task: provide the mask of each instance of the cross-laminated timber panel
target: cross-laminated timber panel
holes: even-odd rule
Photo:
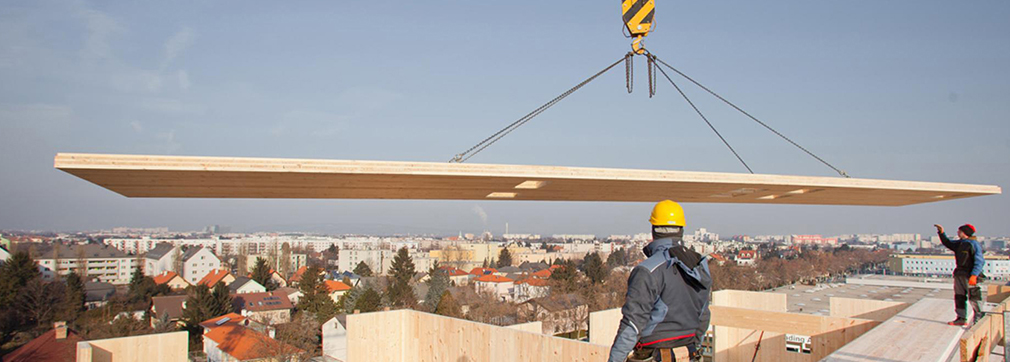
[[[127,197],[398,199],[593,201],[653,202],[664,198],[685,202],[727,203],[812,204],[898,206],[1002,193],[998,186],[844,178],[671,171],[540,166],[366,161],[120,155],[77,154],[59,153],[55,158],[55,167]]]

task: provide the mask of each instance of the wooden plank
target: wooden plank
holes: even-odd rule
[[[894,362],[917,361],[946,361],[954,353],[963,329],[959,327],[946,325],[948,321],[954,318],[952,303],[948,300],[925,298],[913,304],[896,315],[832,353],[821,361],[832,362],[887,361]]]
[[[850,318],[829,317],[806,314],[762,311],[749,309],[717,306],[710,306],[712,318],[711,325],[758,330],[769,332],[797,334],[811,336],[831,331],[865,325],[875,326],[880,323],[870,320]]]
[[[883,322],[897,314],[909,306],[908,303],[862,299],[835,297],[831,297],[829,300],[830,311],[829,315],[835,317],[842,317],[868,319]]]
[[[366,161],[123,155],[76,154],[61,153],[55,156],[55,167],[128,197],[401,199],[488,200],[491,193],[508,193],[507,200],[578,201],[652,201],[670,199],[686,202],[861,205],[898,206],[1002,193],[999,186],[822,177],[571,167]],[[534,188],[522,188],[525,181],[541,182]]]

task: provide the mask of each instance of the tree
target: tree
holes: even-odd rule
[[[183,309],[183,319],[185,323],[185,328],[189,333],[191,351],[198,346],[197,350],[202,349],[202,328],[199,324],[206,320],[216,317],[211,309],[214,303],[212,293],[209,287],[203,284],[199,284],[192,288],[189,296],[186,301],[186,308]]]
[[[178,274],[182,275],[183,271],[183,266],[185,261],[183,259],[183,252],[181,246],[174,246],[172,250],[172,271]]]
[[[374,274],[373,273],[371,269],[364,261],[360,261],[354,269],[353,272],[358,275],[364,277],[370,277]]]
[[[447,289],[441,296],[437,306],[434,311],[434,313],[445,316],[457,318],[462,318],[461,308],[458,303],[452,295]]]
[[[79,244],[76,249],[76,258],[77,272],[81,278],[86,281],[88,278],[87,260],[86,255],[85,244]]]
[[[278,263],[278,270],[282,276],[286,278],[290,277],[292,271],[290,270],[291,262],[291,245],[287,242],[282,243],[280,259]]]
[[[77,321],[85,309],[85,294],[84,285],[80,276],[76,273],[70,273],[65,280],[64,298],[62,307],[63,317],[66,321],[73,323]]]
[[[282,349],[277,351],[269,351],[271,356],[283,361],[308,361],[310,357],[318,354],[321,336],[321,324],[316,317],[311,315],[311,313],[297,313],[290,322],[279,325],[276,330],[276,340],[297,348],[299,350],[293,350],[288,347],[280,346],[274,347]]]
[[[53,318],[58,311],[57,307],[60,306],[63,292],[61,283],[48,283],[43,281],[39,278],[33,278],[25,285],[18,298],[17,308],[19,312],[28,317],[29,323],[36,328],[43,328],[48,325],[51,325]]]
[[[499,268],[507,266],[511,266],[513,262],[511,254],[507,247],[501,249],[496,266]]]
[[[211,293],[208,308],[208,314],[212,315],[211,318],[227,314],[234,311],[233,302],[233,298],[230,294],[230,289],[222,282],[218,282],[214,287]]]
[[[23,251],[19,251],[11,255],[9,259],[0,266],[0,305],[8,306],[12,304],[21,290],[30,280],[38,278],[40,275],[37,264],[30,256],[30,254]]]
[[[262,258],[257,258],[254,268],[251,274],[251,279],[264,286],[269,291],[276,289],[276,285],[272,279],[271,267],[268,265],[268,261]]]
[[[362,293],[355,301],[353,309],[362,312],[371,312],[378,311],[381,303],[381,296],[379,293],[369,286]]]
[[[427,282],[429,288],[424,300],[425,310],[432,311],[436,311],[444,293],[448,290],[451,282],[446,271],[441,269],[436,269],[430,272],[430,277]]]
[[[337,306],[330,296],[330,291],[321,275],[322,271],[321,268],[315,265],[310,265],[305,271],[299,284],[299,289],[303,294],[299,299],[297,307],[298,311],[302,313],[308,313],[314,317],[321,324],[328,320],[338,313]]]
[[[549,279],[555,283],[562,293],[567,293],[577,290],[578,286],[578,272],[573,262],[569,260],[562,261],[561,267],[555,269],[552,273]]]
[[[392,279],[386,291],[387,296],[390,302],[393,306],[410,308],[416,305],[417,301],[412,287],[410,283],[415,273],[415,266],[405,246],[399,250],[394,258],[390,268],[389,273]]]
[[[609,255],[607,259],[606,263],[608,267],[612,268],[620,266],[626,266],[629,261],[629,255],[625,249],[621,248],[616,250]]]
[[[606,278],[609,273],[598,253],[593,252],[586,255],[583,262],[583,270],[590,282],[594,284],[602,283]]]
[[[338,301],[338,306],[345,314],[349,314],[353,313],[355,306],[357,300],[363,292],[362,288],[358,286],[354,286],[342,295]]]

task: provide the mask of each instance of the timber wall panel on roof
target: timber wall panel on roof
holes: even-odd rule
[[[673,199],[684,202],[729,203],[816,204],[897,206],[1002,193],[998,186],[824,177],[765,175],[701,172],[540,166],[371,161],[159,156],[79,154],[59,153],[55,158],[55,167],[128,197],[231,198],[421,199],[472,200],[499,199],[559,201],[611,201],[650,202],[663,199]]]

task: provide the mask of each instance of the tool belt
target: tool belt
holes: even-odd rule
[[[701,354],[692,343],[691,345],[673,348],[651,348],[645,347],[634,350],[631,356],[626,360],[629,362],[696,362],[701,361]]]

